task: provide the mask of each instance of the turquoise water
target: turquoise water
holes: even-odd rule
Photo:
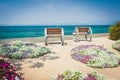
[[[17,38],[33,37],[40,37],[44,36],[44,31],[45,27],[60,27],[64,28],[64,34],[67,35],[72,35],[72,34],[74,30],[77,25],[68,25],[64,26],[0,26],[0,39],[4,39]],[[109,29],[110,25],[86,25],[89,26],[92,28],[93,32],[93,34],[100,33],[108,33],[109,31]]]

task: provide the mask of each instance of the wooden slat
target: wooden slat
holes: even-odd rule
[[[61,34],[62,33],[61,30],[62,32],[61,28],[47,28],[47,34]]]
[[[89,28],[78,28],[78,31],[81,32],[89,32]]]
[[[46,36],[49,38],[58,38],[63,36]]]

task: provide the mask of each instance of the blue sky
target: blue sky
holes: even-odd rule
[[[0,0],[0,25],[62,25],[60,24],[65,25],[71,24],[69,25],[80,24],[80,25],[87,24],[85,25],[94,24],[98,24],[96,25],[103,24],[113,24],[118,21],[120,21],[120,0]]]

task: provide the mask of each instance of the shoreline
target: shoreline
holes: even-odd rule
[[[19,38],[5,39],[0,39],[0,43],[5,42],[9,42],[15,40],[29,41],[37,43],[40,42],[44,42],[44,37],[28,37],[26,38]],[[108,37],[109,35],[109,33],[100,33],[96,34],[92,34],[93,39],[94,38],[101,37]],[[73,40],[72,35],[64,35],[64,40]],[[55,41],[59,40],[56,38],[54,38],[49,40],[53,40],[52,41],[54,40]]]

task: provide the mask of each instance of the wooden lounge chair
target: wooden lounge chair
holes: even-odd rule
[[[48,38],[60,38],[61,40],[61,44],[64,45],[64,37],[63,39],[64,35],[64,31],[63,28],[45,28],[45,44],[47,47],[48,43]]]
[[[75,31],[73,34],[73,41],[74,39],[77,43],[78,40],[81,40],[79,39],[80,35],[84,35],[85,36],[85,40],[90,41],[92,40],[92,31],[91,27],[77,27],[76,26]]]

